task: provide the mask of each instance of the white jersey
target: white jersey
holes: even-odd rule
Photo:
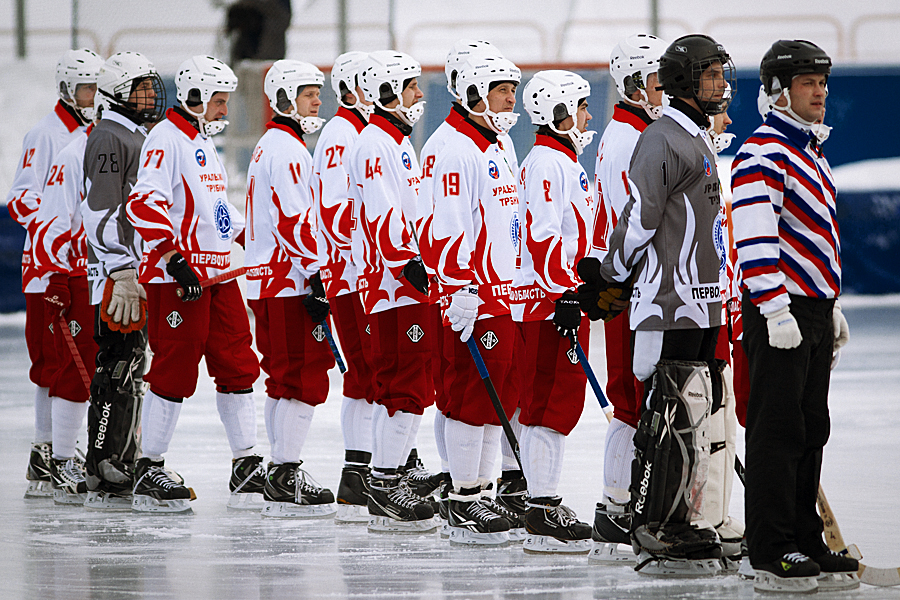
[[[321,277],[328,299],[355,291],[357,287],[357,274],[350,262],[351,228],[352,208],[348,196],[349,177],[344,163],[366,123],[356,112],[339,106],[337,114],[321,129],[313,156],[313,168],[317,190],[316,214],[318,226],[317,239]]]
[[[489,139],[468,120],[460,120],[435,161],[433,171],[434,216],[432,226],[433,256],[437,257],[436,270],[443,294],[450,294],[471,283],[479,284],[479,318],[509,314],[509,296],[519,244],[518,193],[515,174],[505,152],[497,142]]]
[[[351,258],[357,269],[357,285],[365,313],[370,314],[427,301],[407,280],[398,278],[408,261],[419,254],[412,236],[421,171],[411,142],[387,118],[375,113],[360,135],[346,163],[350,181],[349,195],[353,210],[351,230]]]
[[[627,180],[632,156],[640,135],[651,121],[643,108],[630,106],[621,101],[615,106],[612,119],[607,126],[600,141],[595,167],[595,201],[594,220],[589,255],[601,261],[607,254],[609,237],[616,226],[619,216],[630,198]]]
[[[142,161],[127,206],[127,216],[145,242],[139,277],[140,283],[165,283],[175,281],[166,272],[163,254],[175,249],[186,259],[201,281],[229,270],[231,244],[243,233],[244,219],[240,212],[227,201],[227,177],[212,140],[201,136],[191,123],[175,109],[168,109],[166,118],[151,130],[142,148]]]
[[[57,154],[50,171],[56,173],[52,181],[47,181],[35,221],[39,224],[34,241],[35,268],[42,277],[47,274],[60,273],[73,277],[86,275],[87,257],[87,242],[81,214],[83,195],[83,167],[85,148],[92,126],[90,126]]]
[[[555,314],[555,301],[567,290],[574,290],[581,282],[576,273],[575,266],[587,253],[588,242],[587,231],[593,218],[593,197],[586,173],[578,161],[575,151],[553,136],[538,134],[534,146],[522,164],[519,183],[522,199],[518,207],[521,236],[519,257],[516,268],[510,302],[512,318],[517,322],[547,320]]]
[[[43,190],[49,179],[56,181],[58,174],[51,171],[53,162],[58,152],[79,135],[83,133],[85,129],[67,107],[60,100],[52,112],[39,121],[25,136],[22,146],[22,154],[18,163],[12,186],[6,197],[7,208],[12,218],[26,229],[26,235],[22,258],[22,288],[24,293],[41,293],[47,288],[47,277],[41,278],[34,265],[33,249],[33,238],[40,223],[36,219]]]
[[[280,123],[269,123],[267,132],[262,136],[253,153],[248,170],[246,203],[245,258],[248,299],[295,296],[309,294],[310,287],[307,280],[319,270],[316,239],[315,196],[313,189],[313,161],[301,137],[291,126]]]

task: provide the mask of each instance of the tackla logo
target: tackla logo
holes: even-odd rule
[[[413,343],[418,343],[424,336],[424,332],[418,324],[413,324],[407,332],[407,335]]]
[[[82,328],[78,322],[73,319],[68,325],[73,338],[77,336],[82,329]]]
[[[180,314],[176,311],[172,311],[166,318],[166,322],[167,321],[171,328],[176,329],[181,323],[182,325],[183,320]]]
[[[576,365],[579,361],[576,350],[573,347],[566,352],[566,354],[571,364]]]
[[[312,335],[317,342],[321,342],[325,339],[326,335],[324,329],[320,323],[311,331]]]
[[[499,340],[493,331],[487,331],[480,339],[483,346],[486,350],[490,350],[498,344]]]

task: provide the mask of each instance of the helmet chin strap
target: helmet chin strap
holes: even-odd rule
[[[770,96],[769,99],[774,108],[775,109],[788,114],[795,120],[804,125],[811,128],[815,123],[815,121],[809,121],[799,116],[792,108],[790,95],[788,89],[785,89],[780,92],[787,101],[787,106],[780,106],[776,104],[777,97]]]
[[[511,111],[496,113],[487,108],[482,112],[477,112],[466,106],[466,108],[470,114],[482,117],[490,129],[499,135],[506,135],[513,128],[517,121],[519,114]],[[486,106],[487,104],[486,99],[483,99]]]
[[[642,99],[637,101],[637,104],[643,108],[649,117],[653,120],[659,119],[662,115],[664,107],[668,105],[668,98],[664,93],[662,96],[662,100],[660,105],[654,105],[648,101],[649,99],[645,89],[638,89]]]
[[[362,102],[356,92],[350,92],[356,99],[356,103],[352,105],[347,104],[340,98],[337,99],[340,106],[348,110],[355,109],[361,114],[364,119],[368,122],[375,108],[374,104],[367,105]]]
[[[591,130],[580,131],[575,124],[569,129],[565,131],[562,131],[556,128],[551,121],[548,125],[552,131],[560,135],[566,135],[571,141],[577,155],[581,155],[583,152],[585,147],[591,143],[596,132]]]
[[[205,137],[210,137],[221,133],[229,123],[229,121],[220,119],[213,121],[208,121],[205,117],[207,106],[207,102],[202,102],[202,112],[198,114],[193,111],[182,101],[181,107],[192,116],[197,119],[201,135]]]
[[[379,100],[375,100],[375,105],[384,110],[390,112],[395,113],[401,121],[410,126],[413,126],[421,118],[424,113],[424,109],[425,101],[420,101],[410,107],[404,107],[401,100],[396,107],[392,108],[385,107]]]

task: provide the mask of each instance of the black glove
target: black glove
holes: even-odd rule
[[[180,284],[183,292],[182,299],[183,302],[196,301],[202,296],[202,289],[198,277],[184,257],[180,253],[176,252],[170,259],[166,266],[166,272]]]
[[[561,336],[574,341],[576,335],[581,321],[581,311],[579,305],[579,296],[573,290],[568,290],[555,302],[555,312],[553,318],[553,322]]]
[[[310,317],[315,323],[319,323],[325,320],[330,312],[330,308],[319,272],[315,274],[309,278],[309,283],[312,289],[309,294],[304,297],[302,301]]]
[[[405,279],[419,292],[427,296],[429,283],[428,276],[423,263],[421,257],[417,255],[406,264],[401,272],[400,277]]]
[[[624,282],[608,281],[600,273],[600,262],[595,258],[587,257],[578,262],[577,269],[579,276],[585,283],[578,288],[579,294],[579,303],[582,309],[592,321],[601,320],[608,322],[617,316],[627,308],[633,288],[633,273]]]

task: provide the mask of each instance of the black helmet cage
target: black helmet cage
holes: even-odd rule
[[[702,111],[708,115],[714,115],[724,113],[728,108],[734,96],[736,88],[736,72],[733,62],[727,53],[721,54],[723,55],[692,63],[693,97]],[[722,97],[717,100],[709,99],[704,101],[701,97],[701,77],[704,72],[715,63],[721,63],[723,74],[726,86]]]
[[[701,110],[708,115],[720,114],[727,109],[736,91],[736,73],[733,62],[724,47],[708,36],[695,34],[682,37],[674,41],[660,58],[660,67],[658,72],[659,84],[657,89],[661,89],[671,96],[695,100]],[[718,100],[701,100],[699,96],[701,79],[702,74],[715,63],[721,63],[726,86],[731,91]]]
[[[765,93],[770,96],[777,94],[789,87],[794,77],[803,74],[824,74],[826,78],[826,83],[832,67],[831,58],[823,50],[813,43],[803,40],[779,40],[765,53],[760,65],[760,77]]]
[[[166,104],[166,90],[161,78],[156,72],[139,76],[116,87],[111,95],[98,88],[98,93],[102,94],[112,103],[119,106],[121,110],[129,116],[134,118],[140,123],[155,123],[161,120],[164,115]],[[150,80],[155,95],[154,106],[138,111],[136,105],[128,100],[133,90],[137,88],[145,80]]]

